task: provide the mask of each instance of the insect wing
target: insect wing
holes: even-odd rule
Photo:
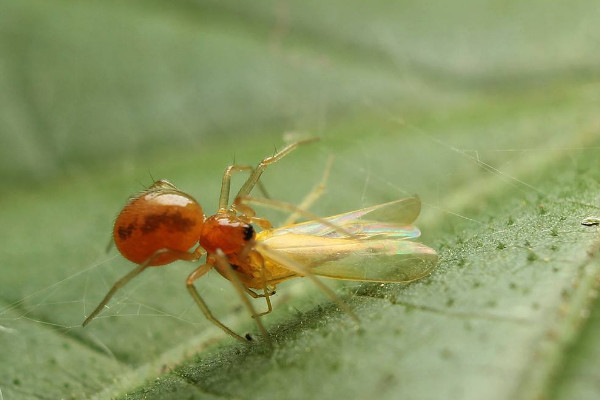
[[[384,237],[402,239],[408,239],[420,236],[420,231],[415,226],[410,226],[417,218],[421,209],[420,199],[416,197],[411,197],[333,216],[324,219],[331,223],[341,227],[357,236],[365,238]],[[318,221],[309,221],[272,230],[270,235],[295,234],[334,237],[344,237],[338,232]]]
[[[270,236],[261,242],[271,250],[276,251],[304,265],[317,275],[338,279],[361,281],[392,282],[409,282],[426,276],[434,269],[438,258],[437,253],[432,249],[422,244],[410,241],[386,238],[380,239],[354,239],[295,234]]]
[[[325,262],[311,270],[314,274],[333,278],[362,281],[391,282],[408,282],[419,279],[430,274],[437,264],[438,257],[436,251],[417,242],[380,239],[363,241],[350,253],[345,258]]]

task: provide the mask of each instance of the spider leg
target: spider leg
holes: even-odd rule
[[[186,281],[186,284],[188,291],[196,303],[207,319],[231,336],[243,342],[247,343],[246,339],[232,331],[232,330],[217,319],[212,313],[198,292],[193,282],[213,268],[213,264],[205,263],[194,270],[188,277]]]
[[[318,138],[309,139],[300,141],[290,144],[275,154],[262,160],[254,170],[238,192],[236,198],[248,196],[254,187],[259,181],[260,177],[267,167],[269,165],[275,163],[294,150],[299,146],[308,143],[318,140]]]
[[[254,317],[258,315],[249,299],[246,295],[245,287],[237,274],[232,267],[224,253],[218,248],[217,252],[213,254],[215,261],[219,266],[221,271],[225,272],[227,277],[232,283],[250,314],[252,315],[262,335],[269,346],[272,347],[271,341],[269,336],[260,319]]]
[[[219,211],[226,211],[229,201],[229,197],[231,182],[231,177],[234,173],[238,172],[249,171],[252,175],[255,170],[252,166],[242,165],[229,165],[226,169],[223,175],[220,195],[219,200]],[[259,180],[258,184],[259,188],[263,194],[266,198],[270,198],[263,184]]]
[[[165,254],[170,254],[176,256],[177,259],[183,260],[194,261],[198,259],[202,256],[203,252],[202,250],[198,249],[192,253],[178,251],[165,248],[158,250],[146,260],[116,282],[111,288],[100,303],[94,310],[85,320],[81,326],[85,326],[98,315],[117,291],[131,280],[142,272],[159,256]]]
[[[324,193],[333,163],[334,157],[330,156],[327,161],[321,181],[308,193],[298,207],[299,209],[308,210],[322,195]],[[294,212],[284,221],[283,226],[295,224],[301,216],[299,212]]]

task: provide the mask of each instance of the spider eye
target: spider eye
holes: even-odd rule
[[[248,225],[245,230],[244,235],[244,240],[247,241],[248,241],[253,238],[254,234],[254,228],[251,226],[253,225]]]

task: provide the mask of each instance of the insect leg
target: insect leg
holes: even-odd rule
[[[270,296],[275,295],[275,291],[270,291],[267,287],[265,293],[259,294],[251,290],[252,289],[245,288],[246,293],[255,299],[261,298],[265,298],[265,299],[267,303],[268,310],[267,311],[255,314],[253,317],[258,317],[266,315],[272,312],[272,308],[270,300]]]
[[[330,171],[333,164],[334,157],[333,155],[328,158],[321,181],[308,193],[298,207],[299,209],[308,210],[316,200],[317,201],[320,196],[321,197],[325,189],[327,181],[329,177]],[[296,223],[301,216],[299,212],[294,212],[286,219],[283,225],[291,225]]]
[[[318,140],[318,138],[313,138],[304,140],[293,143],[285,147],[281,150],[272,156],[266,158],[261,161],[241,188],[235,198],[244,197],[248,195],[259,181],[260,177],[267,167],[269,165],[275,163],[301,145]]]
[[[254,318],[257,314],[252,304],[246,295],[244,286],[239,277],[230,264],[225,255],[219,248],[213,255],[216,263],[219,264],[220,270],[226,272],[227,277],[232,283],[247,309],[254,319],[266,343],[271,347],[271,341],[269,336],[260,319],[261,318]]]
[[[150,266],[153,260],[157,257],[166,253],[176,255],[178,259],[193,261],[201,257],[203,251],[198,249],[192,253],[183,252],[167,249],[158,250],[144,262],[117,281],[111,288],[100,303],[94,310],[85,320],[82,325],[85,326],[98,315],[116,292],[118,290],[143,271],[149,266]]]
[[[245,287],[245,289],[246,293],[250,295],[254,299],[266,297],[266,295],[264,294],[260,294],[255,292],[251,289]],[[273,296],[275,293],[276,295],[276,290],[272,289],[269,289],[268,284],[267,286],[267,290],[268,296]]]
[[[254,173],[254,168],[250,166],[244,165],[229,165],[226,169],[223,175],[220,195],[219,202],[219,210],[226,210],[229,202],[229,195],[230,191],[231,177],[233,173],[238,172],[249,171],[251,174]],[[263,194],[266,198],[270,198],[263,184],[259,180],[258,184],[259,188]]]
[[[272,312],[272,307],[270,297],[275,294],[275,289],[269,289],[267,284],[265,268],[264,264],[264,260],[259,253],[255,252],[258,257],[260,257],[261,263],[261,279],[263,287],[263,294],[259,294],[248,288],[244,287],[245,291],[252,297],[256,299],[259,298],[264,297],[267,305],[268,310],[264,312],[253,315],[253,317],[258,317],[263,316]]]
[[[273,250],[261,243],[256,243],[256,248],[260,250],[260,252],[272,260],[292,271],[300,275],[308,278],[332,300],[353,319],[358,323],[359,319],[353,311],[328,287],[324,284],[306,267],[300,263],[286,256],[280,252]]]
[[[273,311],[272,310],[272,305],[270,299],[270,294],[266,281],[266,275],[265,270],[264,259],[260,255],[261,261],[261,268],[260,270],[262,283],[263,287],[263,291],[265,299],[267,306],[267,311],[261,313],[256,315],[255,317],[259,317],[268,314]]]

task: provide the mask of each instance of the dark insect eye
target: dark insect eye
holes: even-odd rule
[[[245,230],[244,235],[244,240],[248,241],[249,240],[253,238],[254,232],[254,228],[251,226],[253,225],[248,225]]]

